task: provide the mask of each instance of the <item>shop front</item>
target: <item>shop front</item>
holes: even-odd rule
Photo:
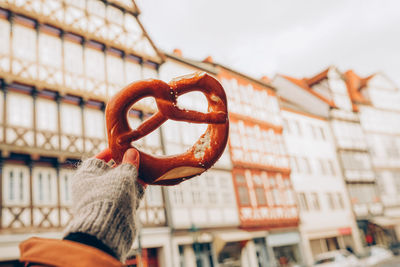
[[[146,248],[148,249],[143,249],[130,257],[128,259],[125,263],[127,267],[158,267],[160,266],[158,260],[158,248]]]
[[[300,236],[298,232],[292,231],[294,232],[271,233],[266,237],[267,242],[267,246],[272,260],[270,265],[280,267],[286,266],[301,265],[303,264],[303,259],[301,255],[300,244]]]
[[[218,263],[221,266],[228,266],[230,267],[241,266],[242,254],[243,248],[247,245],[248,241],[252,239],[252,235],[246,231],[240,230],[230,230],[232,231],[216,232],[214,234],[214,241],[213,241],[215,253],[217,257]]]

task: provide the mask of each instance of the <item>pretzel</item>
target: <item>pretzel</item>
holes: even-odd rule
[[[139,178],[147,184],[172,185],[179,183],[202,173],[212,166],[221,156],[227,143],[229,126],[226,95],[222,86],[216,79],[205,73],[199,72],[174,79],[168,84],[160,80],[152,79],[132,83],[116,94],[108,103],[106,107],[106,121],[109,147],[114,161],[120,163],[126,150],[133,147],[131,143],[154,131],[169,119],[194,123],[207,123],[208,127],[205,132],[190,149],[181,154],[168,156],[159,156],[151,155],[139,150],[140,157]],[[132,105],[144,97],[154,97],[159,110],[134,130],[130,128],[127,119],[127,114]],[[200,91],[206,96],[208,103],[208,113],[186,110],[177,106],[177,98],[181,95],[194,91]]]

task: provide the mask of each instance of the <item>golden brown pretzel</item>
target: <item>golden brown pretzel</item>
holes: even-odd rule
[[[226,95],[221,85],[216,79],[205,73],[194,73],[194,74],[177,78],[168,84],[159,80],[145,80],[132,83],[115,95],[108,103],[106,109],[106,121],[109,147],[115,162],[120,163],[126,150],[132,147],[131,142],[137,140],[153,131],[168,119],[197,123],[205,123],[209,124],[206,131],[190,149],[182,154],[167,156],[158,156],[150,155],[139,150],[140,156],[139,178],[149,184],[174,185],[204,172],[216,162],[222,154],[227,142],[229,126]],[[127,119],[127,113],[133,104],[143,98],[149,96],[154,97],[159,111],[145,121],[135,130],[130,129]],[[177,105],[177,97],[192,91],[199,91],[204,93],[208,102],[208,113],[181,109]]]

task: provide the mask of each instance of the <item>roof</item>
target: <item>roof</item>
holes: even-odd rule
[[[309,86],[311,86],[321,81],[326,78],[328,78],[328,73],[331,67],[328,67],[328,68],[321,72],[317,74],[310,78],[305,78],[305,80]]]
[[[353,70],[349,70],[344,73],[347,89],[352,101],[356,103],[366,104],[370,104],[370,101],[364,97],[365,96],[361,93],[362,89],[366,88],[368,81],[375,75],[371,75],[367,77],[363,78],[362,78],[356,74]]]
[[[180,53],[164,53],[164,55],[168,58],[170,58],[186,64],[190,65],[194,67],[199,68],[212,74],[217,74],[217,72],[216,68],[209,64],[203,62],[190,59],[186,58],[182,56],[181,57],[181,52],[179,51]]]
[[[306,79],[308,78],[299,79],[295,78],[285,75],[279,75],[281,76],[287,80],[291,82],[301,88],[305,90],[311,94],[315,96],[326,103],[331,107],[337,108],[336,107],[335,103],[331,100],[330,100],[318,93],[313,90],[311,86],[309,81],[312,80],[314,85],[316,79],[314,78]],[[323,79],[318,80],[319,81]]]
[[[240,76],[250,81],[258,84],[264,87],[268,87],[270,89],[274,91],[276,91],[276,90],[271,84],[266,82],[266,79],[257,79],[246,74],[240,72],[224,65],[219,63],[215,63],[210,55],[207,58],[203,60],[203,63],[206,64],[211,65],[215,67],[219,67],[224,69],[235,74]]]
[[[281,110],[284,110],[289,112],[296,113],[301,115],[306,116],[317,119],[322,120],[326,120],[327,118],[318,114],[313,113],[297,104],[281,96],[279,96]]]

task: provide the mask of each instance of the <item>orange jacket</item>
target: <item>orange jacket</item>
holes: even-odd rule
[[[21,243],[20,246],[21,255],[20,260],[22,262],[27,266],[43,266],[62,267],[66,266],[81,267],[118,267],[123,266],[123,264],[110,255],[96,248],[76,242],[65,240],[46,239],[33,237]]]

